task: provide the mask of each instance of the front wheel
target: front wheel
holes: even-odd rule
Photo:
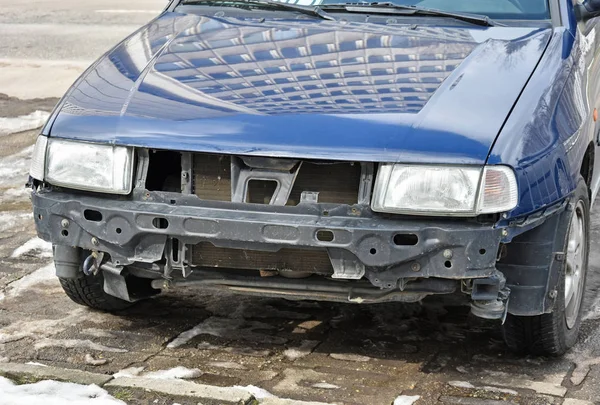
[[[562,355],[576,343],[581,323],[582,311],[581,311],[588,269],[590,204],[588,190],[584,180],[581,176],[570,205],[570,221],[566,222],[567,229],[564,245],[565,258],[561,270],[557,290],[557,295],[553,312],[536,316],[517,316],[509,314],[503,327],[503,332],[506,343],[513,351],[544,355]]]
[[[132,302],[126,301],[108,294],[104,290],[104,278],[101,270],[97,275],[85,275],[82,273],[80,277],[75,279],[59,278],[62,287],[68,297],[77,304],[87,306],[91,308],[107,312],[111,312],[125,309],[134,304]]]

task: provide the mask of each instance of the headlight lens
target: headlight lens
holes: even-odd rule
[[[39,135],[37,139],[34,147],[30,169],[30,176],[38,180],[43,181],[44,178],[45,164],[48,137]]]
[[[372,203],[373,211],[418,215],[476,216],[482,213],[493,213],[511,210],[517,205],[517,187],[514,172],[507,166],[489,166],[485,167],[467,166],[457,166],[385,164],[380,166],[376,181]]]
[[[132,188],[133,158],[133,148],[128,147],[80,142],[49,138],[45,160],[46,166],[44,180],[54,185],[83,190],[119,194],[128,194]]]

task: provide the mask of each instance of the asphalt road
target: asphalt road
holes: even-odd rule
[[[49,247],[35,238],[27,192],[23,189],[36,130],[7,134],[2,131],[16,122],[10,119],[39,111],[47,113],[84,68],[119,40],[155,15],[167,0],[70,0],[0,1],[0,195],[0,375],[4,364],[32,362],[71,370],[76,369],[110,375],[127,368],[126,375],[149,376],[148,372],[182,366],[189,370],[188,381],[219,386],[259,386],[282,398],[349,404],[391,404],[397,397],[409,404],[412,397],[420,397],[415,404],[465,404],[469,405],[538,404],[587,405],[600,402],[600,210],[597,206],[593,215],[592,266],[587,288],[583,334],[576,348],[562,359],[520,358],[508,352],[502,343],[498,323],[479,321],[468,316],[468,309],[434,301],[419,305],[390,304],[367,306],[302,302],[234,296],[195,290],[174,290],[116,315],[103,314],[77,306],[66,298],[53,274]],[[131,404],[199,403],[187,397],[116,388],[111,391]],[[155,387],[173,384],[156,380]]]
[[[0,93],[26,99],[41,97],[60,97],[68,87],[86,67],[120,40],[156,15],[166,6],[168,0],[38,0],[26,1],[0,0],[0,84]]]

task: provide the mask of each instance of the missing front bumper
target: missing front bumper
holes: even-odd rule
[[[501,238],[501,229],[471,221],[390,217],[373,214],[367,206],[302,203],[294,207],[283,207],[238,203],[201,201],[196,196],[162,192],[135,191],[132,199],[115,199],[88,194],[41,190],[32,194],[35,221],[39,236],[57,245],[65,245],[106,252],[116,266],[126,266],[136,263],[155,263],[164,260],[167,241],[175,239],[183,246],[193,246],[209,242],[217,248],[269,252],[277,252],[283,249],[301,249],[309,252],[327,251],[333,268],[332,278],[360,279],[364,275],[374,287],[389,289],[396,288],[404,279],[417,278],[468,279],[490,277],[495,271],[496,258]],[[328,238],[321,237],[323,231],[327,232]],[[180,264],[187,258],[179,258]]]

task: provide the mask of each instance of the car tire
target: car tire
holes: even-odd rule
[[[104,278],[101,271],[96,275],[85,275],[81,272],[81,277],[75,279],[59,278],[60,283],[67,296],[74,302],[80,305],[87,306],[94,309],[109,312],[119,311],[130,307],[133,303],[113,296],[104,292]]]
[[[567,231],[564,243],[566,255],[561,269],[554,310],[550,313],[536,316],[517,316],[508,314],[503,327],[504,340],[509,348],[516,352],[543,355],[558,356],[563,354],[575,344],[578,338],[582,315],[582,303],[585,289],[588,266],[588,258],[590,239],[590,206],[588,189],[584,179],[580,176],[577,187],[570,203],[570,220],[566,221]]]

